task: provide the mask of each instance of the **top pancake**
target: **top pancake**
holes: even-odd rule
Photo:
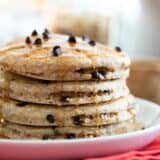
[[[84,40],[81,38],[76,37],[76,43],[69,43],[68,40],[69,36],[66,35],[54,34],[49,33],[49,40],[43,40],[41,33],[37,36],[30,36],[31,42],[33,43],[29,45],[25,43],[25,39],[16,40],[0,49],[1,56],[0,61],[0,65],[4,70],[30,77],[38,79],[51,80],[59,81],[82,80],[89,80],[98,79],[102,80],[107,79],[115,79],[128,76],[128,68],[130,63],[130,59],[123,53],[107,47],[98,43],[95,45],[90,45],[88,40]],[[52,51],[54,46],[60,46],[62,54],[58,56],[52,55]],[[41,38],[42,42],[42,45],[35,45],[34,43],[37,38]]]

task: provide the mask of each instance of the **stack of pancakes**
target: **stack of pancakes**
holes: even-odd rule
[[[76,138],[85,137],[93,137],[123,133],[135,130],[137,127],[135,120],[136,114],[136,107],[133,96],[130,94],[126,84],[126,79],[129,74],[129,67],[130,61],[128,57],[123,53],[119,47],[112,49],[95,42],[84,36],[80,38],[70,35],[51,34],[47,29],[42,34],[38,34],[35,30],[28,38],[12,42],[0,49],[1,57],[0,61],[1,73],[1,79],[0,84],[2,100],[1,98],[3,122],[3,133],[7,138],[30,139],[34,138],[39,139]]]

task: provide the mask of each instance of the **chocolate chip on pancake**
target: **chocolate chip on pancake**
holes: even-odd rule
[[[70,35],[68,39],[69,44],[72,46],[74,46],[76,44],[76,40],[75,36],[71,35]]]
[[[76,137],[74,133],[68,133],[67,135],[66,133],[66,138],[69,139],[77,138]]]
[[[56,127],[57,129],[57,126],[51,126],[51,127],[54,131]]]
[[[69,96],[62,96],[60,100],[62,103],[68,103],[69,101]]]
[[[104,69],[99,69],[98,71],[104,78],[106,75],[107,71]]]
[[[45,27],[44,31],[47,35],[48,34],[50,33],[48,29],[46,28]]]
[[[115,49],[117,52],[121,52],[123,50],[118,46],[116,46]]]
[[[47,85],[51,83],[51,81],[46,80],[42,80],[40,81],[42,84],[46,84]]]
[[[54,123],[55,121],[55,119],[53,115],[52,114],[48,114],[46,118],[49,123]]]
[[[34,31],[30,34],[33,36],[37,36],[38,34],[39,33],[35,30],[32,30]]]
[[[92,74],[92,78],[94,79],[98,79],[99,80],[104,79],[104,76],[102,74],[97,71],[94,71],[90,74]]]
[[[62,54],[61,47],[59,46],[55,46],[54,48],[53,46],[52,53],[53,56],[58,56]]]
[[[42,33],[43,38],[45,41],[49,39],[49,35],[45,32]]]
[[[25,40],[25,43],[28,45],[32,44],[32,43],[31,39],[28,35]]]
[[[94,118],[93,115],[89,115],[89,119],[93,119]]]
[[[108,90],[104,90],[103,93],[110,95],[112,91]]]
[[[89,37],[85,35],[82,35],[82,40],[85,41],[89,39]]]
[[[36,46],[42,45],[42,41],[41,38],[37,38],[34,42],[34,45],[38,45]]]
[[[89,45],[94,46],[96,45],[96,42],[94,40],[90,40],[88,43]]]
[[[73,118],[73,123],[76,125],[82,125],[84,122],[84,115],[79,115],[71,117]]]
[[[15,104],[18,105],[16,106],[23,107],[25,106],[29,103],[25,102],[19,102]]]
[[[50,137],[50,136],[46,134],[47,135],[43,135],[42,139],[44,140],[48,140]]]

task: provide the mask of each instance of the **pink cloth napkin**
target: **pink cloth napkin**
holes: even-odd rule
[[[149,145],[140,150],[132,151],[125,153],[120,154],[112,156],[109,156],[97,158],[89,158],[85,160],[160,160],[160,136],[158,137]]]

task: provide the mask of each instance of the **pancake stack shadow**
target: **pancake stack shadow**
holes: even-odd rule
[[[94,137],[119,134],[137,130],[138,128],[136,120],[137,108],[133,97],[130,93],[126,83],[126,79],[129,74],[129,67],[130,61],[128,57],[123,53],[119,47],[112,49],[97,43],[95,41],[83,38],[78,38],[72,35],[68,36],[64,35],[52,34],[46,29],[42,34],[38,34],[37,31],[33,31],[31,35],[25,39],[14,41],[0,49],[2,56],[0,60],[0,67],[2,68],[0,85],[2,100],[1,98],[3,123],[3,135],[12,139],[65,139]]]

